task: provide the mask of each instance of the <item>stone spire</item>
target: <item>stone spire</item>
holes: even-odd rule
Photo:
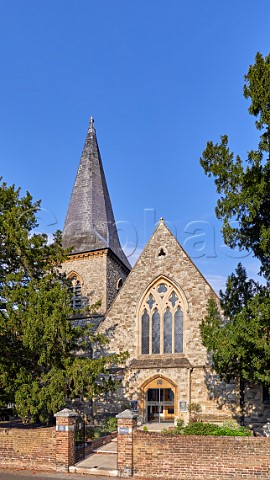
[[[63,232],[63,246],[66,248],[73,247],[72,253],[80,253],[107,248],[111,249],[118,258],[130,269],[130,265],[121,247],[119,240],[112,208],[97,141],[93,117],[91,117],[85,143],[73,189],[65,222]]]

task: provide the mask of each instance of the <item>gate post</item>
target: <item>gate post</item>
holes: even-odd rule
[[[137,415],[130,410],[126,410],[121,413],[115,416],[118,420],[118,443],[117,447],[118,451],[117,460],[117,467],[120,477],[129,477],[133,475],[133,432],[137,425]]]
[[[56,471],[63,471],[67,472],[69,470],[69,466],[74,465],[75,461],[75,426],[78,415],[75,411],[65,408],[54,415],[56,418]]]

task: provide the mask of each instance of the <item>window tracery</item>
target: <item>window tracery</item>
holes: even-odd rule
[[[171,354],[183,352],[183,308],[181,302],[181,297],[175,286],[171,284],[168,280],[161,279],[150,288],[144,298],[140,308],[141,336],[141,354]]]

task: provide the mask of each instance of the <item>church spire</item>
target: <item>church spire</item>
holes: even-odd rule
[[[111,203],[103,168],[95,131],[93,117],[91,117],[85,143],[73,189],[65,222],[63,232],[63,246],[66,248],[73,247],[73,253],[80,253],[107,248],[111,249],[118,258],[130,269],[129,263],[121,247],[119,240]]]
[[[91,115],[90,119],[89,128],[88,130],[95,133],[94,123],[94,119]]]

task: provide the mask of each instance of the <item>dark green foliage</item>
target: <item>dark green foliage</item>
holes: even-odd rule
[[[245,77],[244,96],[251,101],[249,109],[250,114],[257,118],[255,124],[261,133],[258,149],[249,151],[245,160],[231,152],[228,146],[228,135],[221,136],[221,143],[208,142],[200,162],[206,174],[214,177],[217,191],[220,196],[217,202],[216,211],[217,217],[223,220],[223,234],[225,243],[233,248],[237,246],[241,249],[250,249],[261,262],[261,271],[269,281],[270,277],[270,197],[269,193],[270,175],[270,54],[264,58],[259,52],[256,56],[254,65],[250,66],[248,72]],[[233,227],[229,224],[232,220],[236,220],[239,225]]]
[[[108,366],[124,360],[125,355],[98,358],[93,360],[90,355],[93,344],[106,342],[105,338],[93,335],[89,327],[74,327],[69,319],[72,317],[70,286],[62,272],[60,266],[67,254],[61,247],[61,236],[58,231],[51,246],[47,242],[47,235],[32,233],[37,224],[36,216],[40,206],[39,202],[34,203],[30,194],[21,197],[20,190],[2,183],[0,187],[0,404],[15,402],[19,416],[29,418],[33,421],[48,421],[54,413],[66,404],[66,398],[83,397],[91,398],[95,395],[114,388],[114,383],[108,375]],[[83,351],[83,355],[78,354]]]
[[[269,338],[270,330],[269,325],[270,303],[269,293],[268,298],[264,298],[256,297],[235,317],[233,321],[224,325],[221,323],[217,307],[212,299],[209,303],[209,309],[208,314],[203,321],[201,325],[201,333],[203,342],[211,353],[214,366],[216,370],[224,379],[228,381],[240,376],[244,379],[252,382],[258,380],[266,384],[270,382],[269,370],[270,354]]]
[[[254,297],[255,294],[260,292],[262,288],[258,283],[251,279],[248,279],[246,271],[240,262],[236,268],[235,273],[232,273],[228,278],[226,284],[226,288],[225,292],[221,291],[219,292],[220,294],[221,304],[225,317],[230,318],[239,313],[247,304],[250,299]]]
[[[90,425],[86,425],[86,437],[88,441],[95,438],[99,438],[109,434],[116,431],[117,429],[117,418],[115,417],[110,417],[106,419],[102,425],[96,426]]]
[[[201,325],[201,334],[203,343],[211,354],[214,367],[224,380],[235,378],[239,380],[242,421],[244,414],[244,391],[246,382],[258,382],[270,388],[270,296],[269,292],[270,278],[270,54],[265,57],[257,53],[254,65],[250,66],[248,72],[245,76],[244,97],[250,100],[249,113],[256,117],[255,125],[260,132],[258,149],[249,151],[245,160],[231,152],[228,146],[228,136],[222,135],[220,144],[208,143],[200,161],[206,174],[215,178],[217,192],[220,196],[217,202],[216,211],[217,217],[223,220],[223,235],[225,243],[231,247],[245,248],[251,251],[261,264],[260,272],[265,278],[267,286],[261,286],[252,280],[248,280],[245,269],[239,264],[235,272],[228,277],[225,293],[220,292],[221,304],[226,318],[225,322],[221,319],[219,309],[213,300],[209,302],[208,313]],[[237,226],[233,227],[229,224],[233,220],[237,220]]]
[[[237,429],[226,427],[218,426],[214,424],[208,423],[197,422],[195,423],[189,423],[184,429],[184,435],[203,435],[226,436],[248,436],[252,435],[251,431],[241,426]]]
[[[213,365],[220,377],[226,381],[233,379],[238,379],[239,383],[241,414],[242,415],[241,422],[244,422],[244,388],[246,382],[255,382],[260,383],[269,388],[270,382],[270,308],[270,294],[268,290],[262,288],[262,291],[249,300],[240,312],[230,317],[230,321],[224,324],[216,304],[213,300],[209,300],[208,314],[203,320],[200,327],[202,340],[208,351],[211,353]]]
[[[116,417],[110,417],[106,419],[104,423],[104,429],[110,432],[116,431],[117,429],[118,421]]]
[[[239,426],[236,428],[232,428],[224,426],[219,426],[214,424],[208,423],[198,422],[192,423],[192,422],[185,426],[181,426],[172,430],[168,430],[164,429],[162,432],[163,434],[180,435],[188,435],[211,436],[251,436],[252,432],[244,427]]]

